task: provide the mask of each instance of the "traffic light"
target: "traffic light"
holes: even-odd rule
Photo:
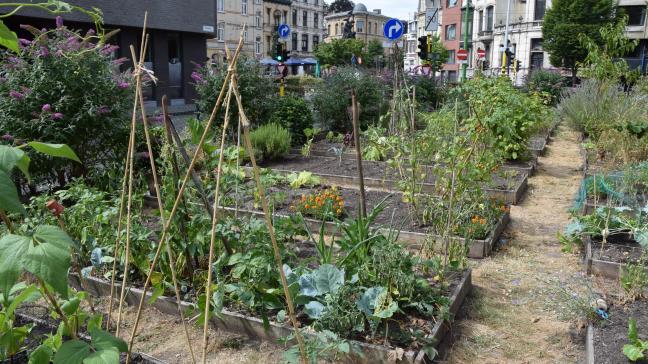
[[[275,55],[274,59],[279,62],[281,62],[284,60],[283,57],[283,44],[279,42],[277,42],[276,45]]]
[[[511,51],[507,49],[506,51],[507,55],[506,59],[507,61],[506,66],[507,64],[507,67],[512,65],[514,62],[515,58],[515,54]]]
[[[514,68],[516,73],[518,73],[520,69],[521,65],[521,62],[520,61],[516,59],[514,62]]]
[[[421,60],[427,60],[429,56],[428,53],[428,36],[422,36],[418,38],[418,48],[419,50],[418,55]]]
[[[281,58],[282,56],[282,61],[284,62],[288,60],[290,56],[286,46],[285,45],[282,49]]]

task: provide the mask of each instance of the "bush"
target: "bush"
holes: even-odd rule
[[[263,69],[256,60],[240,57],[237,63],[238,81],[239,89],[246,115],[253,125],[259,125],[269,119],[274,109],[274,104],[278,95],[278,87],[270,78],[263,76]],[[197,65],[192,75],[198,96],[196,102],[198,109],[203,116],[208,117],[212,111],[217,99],[227,72],[226,67],[215,71],[210,65]],[[232,114],[232,120],[238,120],[238,108],[233,97],[231,106]],[[222,122],[225,113],[221,111],[218,116]]]
[[[6,140],[34,140],[68,144],[82,160],[82,166],[61,158],[55,159],[36,154],[32,155],[34,184],[45,182],[64,184],[72,171],[73,176],[86,175],[122,162],[126,152],[130,127],[129,111],[133,101],[133,94],[129,75],[118,71],[121,60],[112,61],[112,54],[116,47],[104,44],[105,39],[95,36],[93,30],[83,35],[64,26],[43,32],[31,27],[23,27],[31,32],[36,40],[32,41],[21,40],[20,54],[5,53],[0,59],[2,74],[0,81],[0,134],[7,135]]]
[[[564,78],[557,72],[542,70],[536,70],[531,73],[528,83],[528,87],[529,91],[534,91],[539,93],[544,97],[546,97],[549,105],[555,105],[560,99],[563,88],[565,85]]]
[[[351,90],[355,90],[360,108],[359,120],[361,128],[378,121],[381,114],[388,110],[384,103],[385,97],[383,93],[385,89],[378,78],[359,69],[348,67],[346,68],[338,68],[338,72],[325,79],[323,83],[317,85],[312,101],[319,122],[324,129],[343,133],[352,129],[349,110],[351,105]]]
[[[409,82],[416,87],[416,100],[421,110],[431,111],[437,108],[438,106],[443,100],[446,90],[441,85],[437,85],[435,79],[421,76],[411,77]]]
[[[289,131],[275,123],[271,123],[262,126],[251,132],[250,135],[251,142],[255,150],[255,155],[260,154],[262,159],[267,160],[271,160],[285,155],[289,152],[291,145],[291,136]]]
[[[287,97],[278,98],[275,106],[275,110],[270,119],[270,123],[274,123],[280,125],[289,130],[292,138],[292,142],[296,144],[302,144],[306,141],[304,130],[308,128],[312,128],[313,124],[312,116],[310,108],[304,100],[296,97],[287,96]]]

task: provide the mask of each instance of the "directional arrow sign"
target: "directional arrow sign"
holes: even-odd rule
[[[397,19],[391,19],[385,23],[384,28],[384,36],[391,40],[395,40],[401,37],[404,31],[404,27],[401,21]]]
[[[291,30],[288,24],[280,24],[278,28],[278,33],[281,39],[282,38],[288,38],[290,35]]]

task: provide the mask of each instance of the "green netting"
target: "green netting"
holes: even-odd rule
[[[574,209],[578,210],[582,209],[587,200],[588,196],[593,196],[595,193],[601,196],[605,196],[621,203],[624,204],[631,202],[624,192],[619,191],[619,186],[622,186],[624,178],[624,172],[615,172],[604,176],[600,175],[593,176],[589,176],[582,181],[576,196],[574,205]]]

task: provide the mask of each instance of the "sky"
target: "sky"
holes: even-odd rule
[[[354,0],[355,3],[363,3],[370,12],[374,9],[381,9],[384,15],[404,20],[408,20],[409,16],[408,15],[416,11],[418,4],[418,0]]]

